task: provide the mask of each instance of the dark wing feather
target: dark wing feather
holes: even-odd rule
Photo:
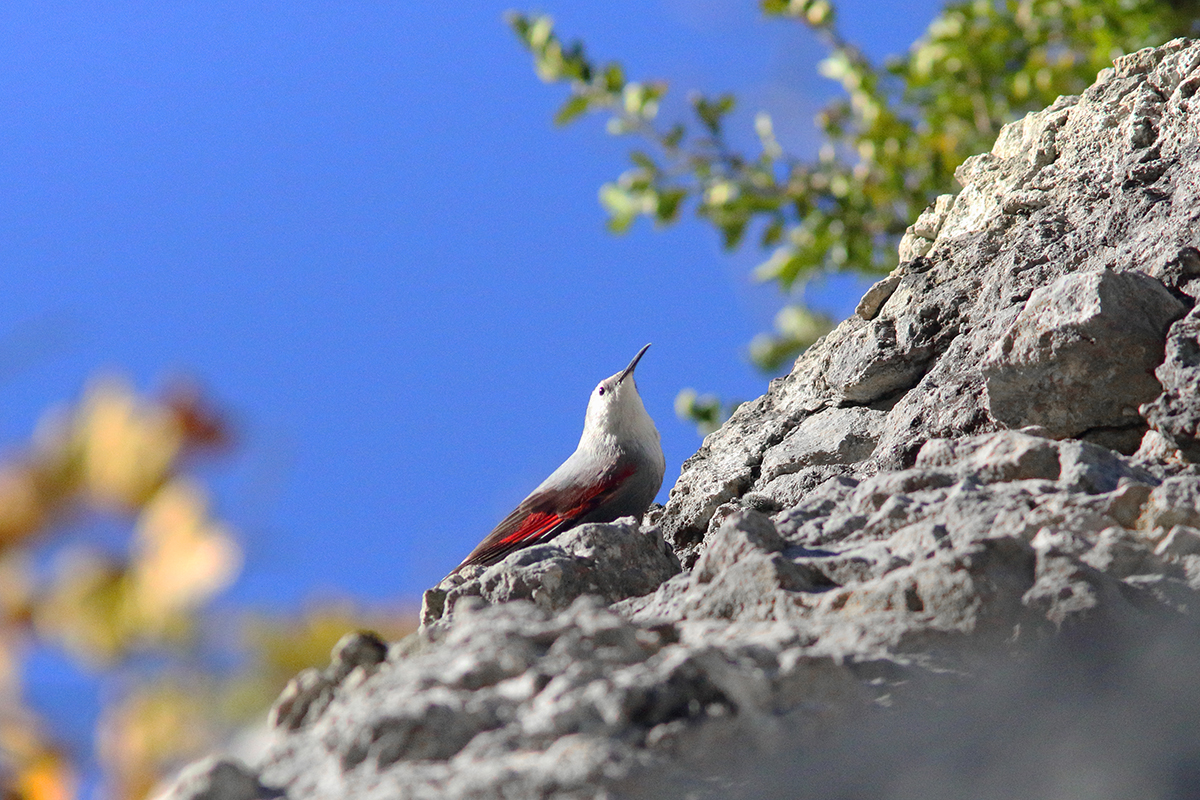
[[[455,571],[470,564],[492,565],[512,552],[526,546],[547,541],[575,524],[582,518],[612,497],[636,470],[631,465],[606,481],[601,481],[593,486],[559,490],[535,492],[520,503],[464,560]]]

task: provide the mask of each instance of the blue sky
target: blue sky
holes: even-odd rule
[[[663,232],[641,224],[623,238],[606,234],[596,189],[625,168],[628,142],[607,137],[598,118],[557,130],[550,121],[564,90],[541,84],[501,16],[510,3],[142,2],[44,2],[0,7],[0,404],[0,444],[23,442],[44,408],[75,397],[98,369],[118,370],[146,390],[174,372],[195,375],[234,417],[242,440],[235,456],[204,469],[220,514],[237,529],[248,554],[244,575],[221,602],[288,610],[315,596],[348,596],[370,603],[420,597],[576,446],[590,388],[623,366],[643,343],[655,343],[638,369],[639,388],[663,436],[668,472],[660,500],[700,441],[692,427],[675,419],[672,399],[683,386],[748,400],[766,389],[743,353],[750,336],[768,326],[782,299],[747,276],[761,253],[723,254],[712,231],[691,219]],[[738,92],[743,142],[756,109],[772,111],[785,146],[806,153],[815,143],[811,114],[838,89],[815,74],[822,47],[800,25],[761,19],[751,0],[665,0],[650,2],[560,0],[544,5],[566,38],[583,37],[597,59],[620,58],[631,77],[667,79],[677,100],[691,89]],[[937,4],[840,2],[843,30],[876,57],[901,50],[922,32]],[[809,302],[845,316],[862,288],[845,281],[810,291]]]

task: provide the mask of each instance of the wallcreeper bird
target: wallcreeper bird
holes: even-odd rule
[[[517,549],[549,541],[563,531],[587,522],[610,522],[622,516],[642,517],[661,487],[665,466],[660,436],[637,391],[633,372],[650,345],[645,345],[624,370],[600,382],[590,396],[582,436],[574,453],[526,498],[465,558],[455,572],[470,564],[492,565]]]

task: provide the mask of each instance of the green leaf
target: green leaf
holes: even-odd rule
[[[567,49],[562,52],[562,72],[567,78],[584,83],[591,83],[593,69],[585,54],[581,43],[575,42]]]
[[[614,115],[606,123],[605,129],[609,135],[618,136],[625,135],[633,131],[630,125],[623,119]]]
[[[733,250],[739,245],[746,229],[746,220],[741,219],[721,225],[720,230],[722,237],[722,247],[726,250]]]
[[[561,46],[557,40],[551,40],[542,47],[535,50],[538,55],[535,61],[535,69],[540,79],[548,83],[556,82],[563,77],[563,63]]]
[[[527,16],[513,10],[505,11],[504,18],[507,23],[527,47],[528,45],[528,34],[531,24]]]
[[[825,27],[832,24],[834,12],[832,5],[828,0],[812,0],[805,4],[804,17],[807,23],[815,27]]]
[[[665,224],[673,222],[677,219],[681,205],[688,193],[682,189],[668,189],[659,192],[657,198],[656,218],[660,224]]]
[[[794,276],[799,270],[803,263],[799,255],[793,247],[778,247],[772,254],[768,260],[756,267],[753,273],[755,279],[761,282],[778,281],[782,284],[787,285],[791,282],[786,276]]]
[[[654,160],[640,150],[629,150],[629,160],[648,172],[658,172],[658,165],[654,163]]]
[[[589,110],[590,104],[589,98],[584,95],[574,94],[559,109],[554,118],[554,123],[559,126],[564,126]]]
[[[832,329],[834,323],[828,316],[815,312],[800,304],[785,306],[777,315],[775,322],[776,333],[763,333],[755,336],[750,345],[750,358],[757,367],[766,372],[776,372]]]
[[[705,187],[703,201],[707,207],[718,207],[727,205],[738,198],[741,193],[737,184],[727,180],[716,180]]]
[[[532,18],[532,22],[528,24],[526,36],[530,47],[535,50],[542,50],[550,43],[556,40],[553,33],[553,22],[550,16],[540,15]]]
[[[780,216],[773,218],[763,231],[760,241],[760,246],[765,248],[777,245],[782,239],[785,226],[784,218]]]
[[[685,133],[685,127],[681,124],[675,124],[669,129],[667,133],[662,135],[660,139],[663,146],[668,149],[672,149],[677,148],[684,137]]]
[[[732,111],[735,101],[733,96],[729,94],[722,95],[715,101],[710,101],[702,95],[697,94],[692,99],[695,112],[703,124],[714,136],[719,135],[723,117]]]
[[[782,157],[782,149],[777,141],[771,116],[765,112],[759,112],[755,117],[754,127],[762,147],[764,159],[774,160]]]
[[[803,348],[810,346],[832,329],[834,323],[827,315],[815,312],[800,304],[791,304],[780,310],[776,316],[775,326],[778,331],[791,342]]]
[[[616,183],[605,183],[599,191],[599,199],[601,204],[609,214],[608,227],[612,232],[621,233],[627,231],[641,208],[637,198]]]
[[[605,89],[610,93],[616,94],[621,92],[624,88],[626,82],[623,69],[620,63],[614,61],[606,65],[604,72],[604,77]]]
[[[699,395],[694,389],[686,388],[677,393],[674,405],[677,417],[684,421],[695,423],[699,434],[704,436],[718,429],[742,403],[736,402],[725,405],[717,396],[710,394]]]

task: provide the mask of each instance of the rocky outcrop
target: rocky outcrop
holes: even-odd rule
[[[561,534],[550,543],[532,546],[516,552],[501,563],[487,567],[469,565],[424,595],[421,613],[423,627],[449,624],[457,605],[466,598],[479,598],[490,603],[529,600],[548,612],[565,609],[576,599],[587,594],[611,603],[652,592],[666,580],[680,571],[680,563],[655,526],[640,527],[636,521],[630,519],[614,524],[585,524]]]
[[[299,675],[273,711],[274,740],[245,764],[216,760],[193,769],[172,796],[197,798],[224,779],[248,797],[330,798],[603,797],[736,797],[1193,796],[1200,781],[1192,732],[1200,705],[1197,615],[1200,586],[1200,326],[1194,307],[1200,286],[1200,45],[1181,41],[1121,58],[1090,89],[1005,128],[991,153],[970,158],[958,171],[962,191],[938,199],[904,236],[899,268],[867,292],[855,315],[810,348],[762,398],[746,404],[687,461],[666,505],[643,521],[587,526],[445,582],[426,594],[423,630],[386,651],[364,635],[342,643],[329,670]]]

